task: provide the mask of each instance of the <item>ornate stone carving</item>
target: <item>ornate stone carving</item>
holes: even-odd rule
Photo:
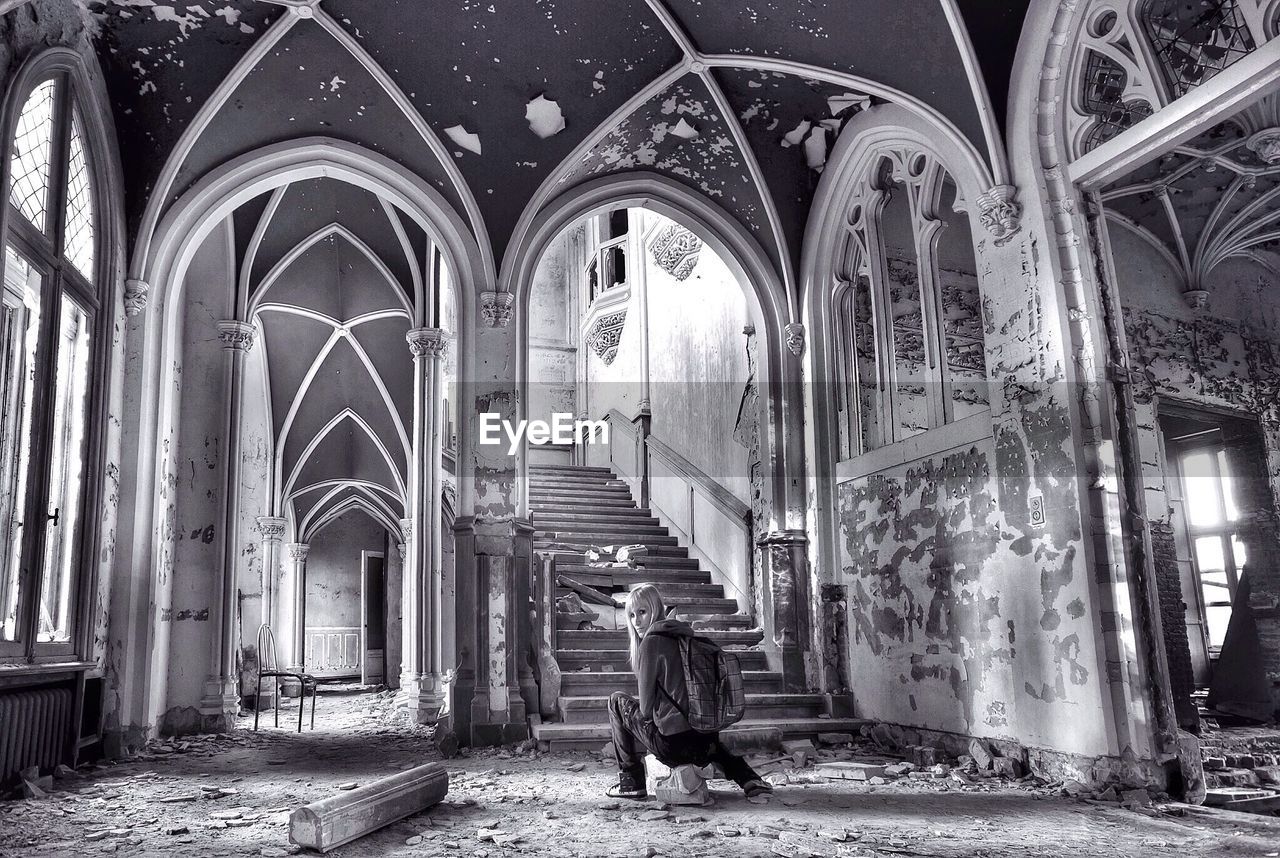
[[[288,524],[287,519],[281,517],[267,516],[258,516],[257,523],[264,540],[278,542],[282,539]]]
[[[404,518],[399,520],[400,529],[402,538],[405,543],[409,543],[412,539],[413,533],[413,520],[408,518]]]
[[[427,357],[440,358],[444,353],[448,343],[448,334],[440,328],[418,328],[407,331],[406,338],[411,354],[415,357]]]
[[[1184,300],[1189,308],[1193,310],[1200,311],[1207,309],[1210,293],[1206,290],[1193,289],[1182,292]]]
[[[485,325],[489,327],[507,327],[513,315],[514,294],[507,292],[482,292],[481,297],[481,316]]]
[[[305,543],[289,543],[287,548],[290,559],[296,562],[305,562],[309,552],[309,544]]]
[[[143,280],[135,279],[129,279],[125,281],[124,302],[125,311],[128,316],[137,316],[147,307],[149,291],[149,284]]]
[[[218,335],[225,349],[249,352],[254,344],[256,332],[256,328],[252,324],[235,320],[225,320],[217,323]]]
[[[585,339],[586,343],[606,365],[610,365],[615,359],[624,327],[627,313],[625,309],[600,316],[593,323],[587,333]]]
[[[1019,230],[1022,207],[1016,200],[1017,190],[1013,185],[997,185],[978,197],[977,201],[981,223],[994,238],[996,246],[1002,246],[1010,241]]]
[[[1275,165],[1280,164],[1280,128],[1269,128],[1258,132],[1251,136],[1246,144],[1247,148],[1252,151],[1263,161],[1269,165]]]
[[[650,247],[655,263],[679,282],[688,278],[696,266],[703,243],[695,234],[681,226],[673,223],[664,228],[655,238]]]
[[[805,329],[802,323],[794,322],[786,325],[784,331],[787,347],[795,356],[800,357],[803,355],[805,344]]]

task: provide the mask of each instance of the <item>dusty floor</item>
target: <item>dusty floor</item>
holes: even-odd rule
[[[459,856],[498,858],[509,855],[590,856],[886,856],[1145,856],[1280,856],[1280,820],[1168,805],[1142,811],[1056,795],[1051,787],[993,781],[964,786],[949,779],[904,779],[880,786],[820,779],[809,769],[792,772],[766,805],[749,804],[728,782],[713,782],[715,806],[661,814],[654,803],[616,802],[602,795],[616,774],[594,754],[544,755],[506,751],[477,752],[448,761],[452,789],[447,802],[330,853],[334,855]],[[279,856],[298,851],[287,840],[287,815],[297,806],[433,758],[424,732],[395,724],[384,697],[347,691],[321,694],[316,731],[298,735],[284,728],[175,741],[155,754],[60,781],[47,799],[0,802],[0,855]],[[502,846],[477,839],[480,828],[495,828],[519,838]]]

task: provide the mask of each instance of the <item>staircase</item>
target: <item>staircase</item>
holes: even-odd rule
[[[738,656],[743,673],[748,706],[746,718],[730,730],[779,727],[786,738],[811,738],[819,732],[849,732],[866,723],[858,719],[826,719],[822,694],[784,694],[781,674],[770,670],[765,652],[760,647],[764,633],[712,579],[649,511],[635,507],[627,485],[606,468],[544,465],[531,467],[529,488],[535,553],[555,552],[558,585],[568,578],[609,595],[625,592],[642,583],[656,583],[667,607],[677,607],[678,616]],[[533,736],[554,750],[599,750],[609,739],[607,701],[614,690],[637,694],[636,677],[629,667],[626,630],[561,630],[556,633],[555,658],[563,676],[556,721],[534,725]],[[649,553],[637,561],[644,569],[591,567],[584,551],[587,546],[644,544]],[[568,587],[556,586],[556,599],[573,592]],[[587,603],[587,608],[607,616],[608,608]]]

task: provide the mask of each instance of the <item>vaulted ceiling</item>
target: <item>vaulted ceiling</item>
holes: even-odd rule
[[[362,144],[399,162],[432,183],[469,224],[496,268],[522,216],[573,184],[603,174],[639,169],[660,172],[706,195],[742,221],[785,272],[792,270],[825,153],[843,122],[866,105],[887,101],[918,103],[944,117],[985,156],[993,144],[987,92],[973,80],[980,72],[996,78],[988,99],[1001,111],[1024,3],[965,0],[634,0],[531,0],[524,2],[353,0],[219,0],[218,4],[109,0],[91,5],[101,21],[100,47],[124,152],[131,226],[136,230],[153,190],[172,200],[210,169],[237,155],[277,141],[320,134]],[[982,50],[974,66],[966,20]]]
[[[299,540],[307,541],[318,528],[353,506],[365,511],[394,533],[404,515],[410,453],[408,430],[412,397],[412,364],[405,336],[411,325],[413,297],[430,275],[427,239],[408,218],[367,191],[331,178],[292,183],[243,205],[233,216],[240,294],[258,327],[265,357],[267,397],[274,439],[274,476],[277,509],[294,517]]]

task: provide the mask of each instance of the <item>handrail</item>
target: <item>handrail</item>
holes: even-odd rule
[[[646,439],[650,454],[655,454],[697,487],[723,512],[735,519],[743,521],[750,532],[752,512],[751,507],[740,500],[726,488],[691,462],[655,436],[651,435]]]

